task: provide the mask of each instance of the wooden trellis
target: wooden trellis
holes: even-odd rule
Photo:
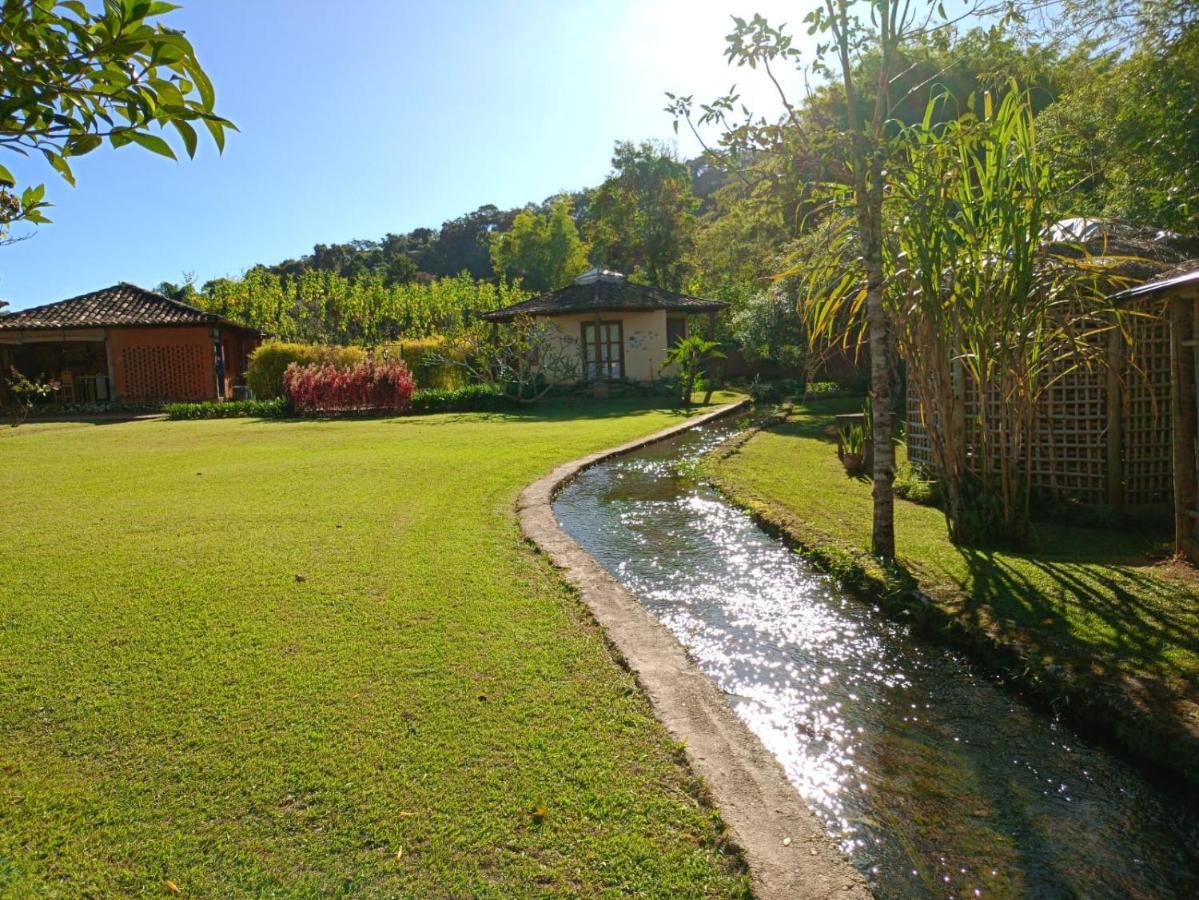
[[[1038,408],[1029,472],[1033,488],[1058,498],[1092,505],[1141,510],[1169,507],[1172,481],[1170,388],[1171,384],[1170,327],[1159,306],[1153,310],[1145,300],[1136,301],[1136,315],[1129,316],[1130,343],[1116,330],[1097,335],[1094,340],[1106,343],[1107,365],[1071,370],[1046,389]],[[932,471],[931,449],[921,415],[920,399],[910,382],[907,413],[907,453],[913,465]],[[967,426],[966,437],[969,459],[979,460],[978,407],[980,400],[976,384],[963,384]],[[992,387],[985,398],[994,414],[1002,401],[997,388]]]

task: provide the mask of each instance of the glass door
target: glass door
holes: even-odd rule
[[[582,339],[585,377],[589,380],[613,380],[623,377],[623,330],[621,321],[602,322],[583,322],[581,335]]]

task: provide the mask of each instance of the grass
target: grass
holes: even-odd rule
[[[314,895],[497,896],[561,894],[742,895],[749,889],[739,858],[723,843],[721,825],[631,677],[615,663],[603,638],[566,585],[523,543],[511,509],[521,487],[563,461],[667,426],[681,414],[632,401],[551,405],[521,414],[471,414],[340,422],[248,420],[28,425],[0,436],[0,490],[7,501],[0,525],[0,874],[0,895],[118,895],[166,892],[168,880],[186,895]]]
[[[1163,536],[1045,524],[1036,526],[1037,546],[1033,552],[984,551],[958,547],[950,543],[941,510],[897,499],[895,514],[899,563],[942,613],[966,630],[1021,647],[1021,656],[1035,669],[1058,667],[1076,677],[1126,683],[1138,692],[1132,703],[1153,706],[1156,715],[1176,717],[1199,736],[1199,590],[1193,572],[1152,563],[1147,554],[1161,544]],[[847,477],[824,433],[835,413],[848,411],[858,404],[829,401],[800,406],[789,421],[753,436],[742,448],[714,465],[715,478],[740,501],[793,531],[801,544],[818,547],[826,558],[854,560],[878,574],[881,570],[864,557],[870,541],[871,502],[869,481]]]

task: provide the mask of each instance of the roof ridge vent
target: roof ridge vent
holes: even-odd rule
[[[595,267],[577,276],[574,280],[576,284],[583,285],[592,284],[598,281],[613,283],[622,282],[626,280],[626,276],[619,272]]]

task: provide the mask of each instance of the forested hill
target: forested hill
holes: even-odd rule
[[[276,263],[264,263],[251,267],[276,275],[296,276],[308,271],[332,272],[347,278],[355,278],[370,274],[382,275],[388,286],[414,281],[456,276],[465,271],[478,280],[494,278],[490,249],[490,234],[509,230],[519,212],[547,213],[555,201],[566,196],[571,202],[572,216],[581,230],[588,217],[590,190],[584,190],[558,193],[538,203],[531,202],[520,208],[502,209],[490,203],[443,223],[440,227],[421,227],[405,233],[389,233],[375,240],[363,239],[331,244],[317,244],[310,253]],[[728,176],[699,158],[687,163],[693,193],[702,203],[726,182]]]

